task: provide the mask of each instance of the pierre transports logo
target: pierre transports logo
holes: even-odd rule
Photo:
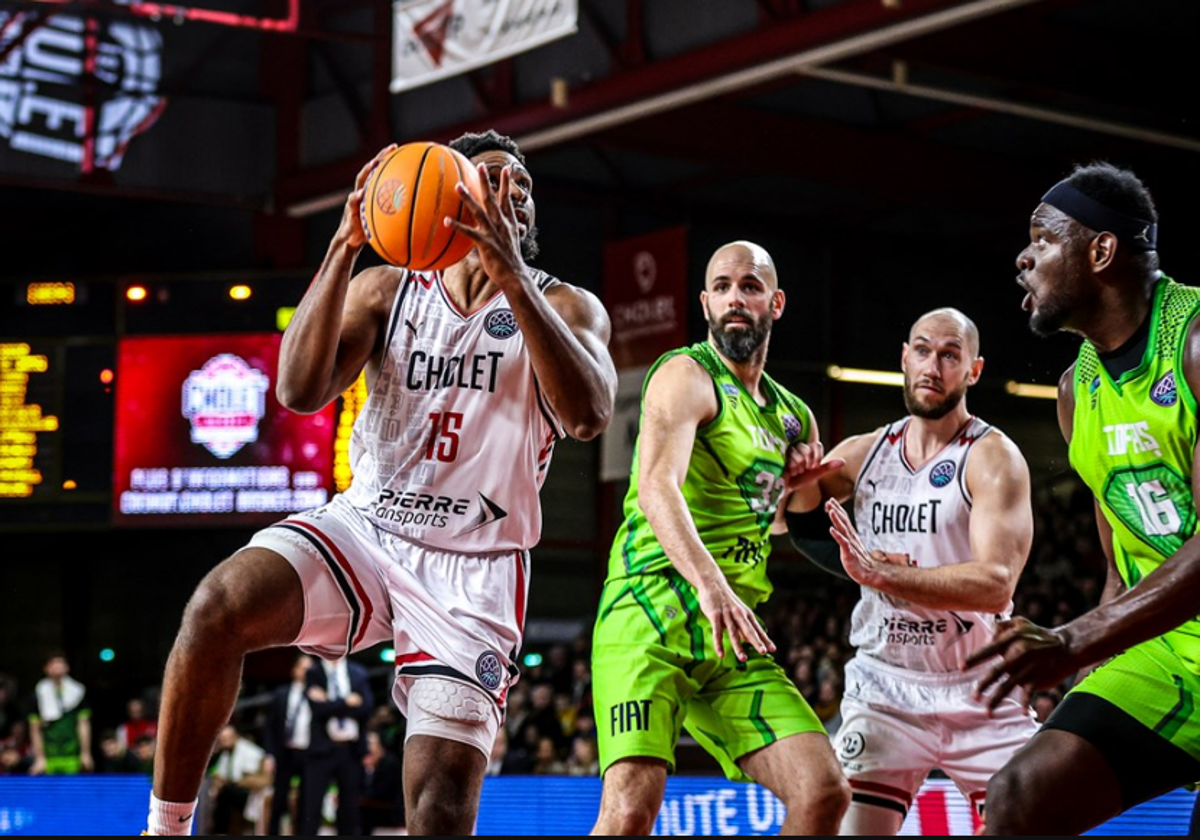
[[[183,385],[182,414],[191,423],[191,441],[203,446],[219,459],[228,459],[248,444],[258,441],[259,424],[265,414],[266,394],[270,386],[269,377],[234,354],[222,354],[210,359],[199,371],[193,371]]]

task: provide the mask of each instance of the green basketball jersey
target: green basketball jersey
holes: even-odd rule
[[[1127,586],[1133,587],[1175,553],[1197,530],[1196,508],[1192,490],[1193,460],[1197,437],[1197,403],[1182,369],[1187,330],[1200,308],[1200,289],[1182,286],[1164,277],[1155,289],[1147,351],[1142,364],[1113,381],[1090,341],[1083,343],[1076,366],[1074,389],[1076,402],[1070,456],[1071,463],[1099,500],[1102,513],[1113,528],[1115,564]],[[1200,671],[1200,621],[1198,617],[1165,634],[1163,640],[1194,669]]]
[[[711,376],[718,403],[718,416],[698,431],[682,492],[704,545],[716,560],[735,591],[753,608],[768,598],[772,590],[765,564],[771,549],[769,532],[784,490],[783,476],[789,444],[809,438],[812,416],[806,404],[764,374],[762,389],[769,404],[760,407],[741,381],[729,370],[711,344],[702,343],[669,353],[658,360],[647,376],[647,384],[663,363],[683,353],[700,363]],[[609,581],[674,568],[658,542],[639,505],[640,441],[634,457],[631,485],[624,507],[624,522],[615,539],[609,562]]]

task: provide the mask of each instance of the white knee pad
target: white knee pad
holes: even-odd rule
[[[406,741],[415,735],[431,736],[467,744],[480,750],[489,759],[500,725],[500,717],[494,700],[480,689],[458,681],[435,677],[411,678],[408,694],[408,716]]]

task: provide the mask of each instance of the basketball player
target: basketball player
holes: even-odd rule
[[[1025,459],[1009,438],[967,410],[967,391],[979,381],[984,366],[976,324],[956,309],[938,309],[917,320],[902,351],[905,402],[909,416],[873,432],[848,439],[830,452],[843,466],[822,478],[819,485],[840,551],[840,566],[863,591],[852,617],[851,642],[858,654],[846,665],[839,758],[853,790],[853,801],[840,829],[843,835],[895,835],[930,770],[941,768],[981,813],[989,778],[1037,731],[1035,722],[1019,701],[1009,700],[990,717],[987,707],[972,696],[978,674],[962,673],[967,656],[990,637],[996,622],[1011,613],[1013,591],[1030,552],[1033,530],[1030,479]],[[822,500],[812,492],[796,495],[789,503],[788,522],[795,538],[807,529],[804,521]],[[856,531],[841,503],[854,497]]]
[[[596,298],[526,265],[536,246],[532,179],[514,142],[490,132],[462,137],[452,145],[478,165],[488,186],[481,202],[459,187],[475,218],[475,227],[458,227],[476,243],[471,255],[441,274],[418,276],[393,267],[370,268],[351,278],[365,240],[359,217],[365,179],[390,148],[360,172],[325,260],[284,336],[278,386],[281,403],[296,411],[314,412],[339,397],[365,369],[371,394],[352,439],[353,487],[323,508],[290,518],[256,535],[247,547],[207,575],[190,603],[167,667],[150,826],[155,833],[189,834],[197,791],[215,736],[233,708],[245,653],[290,644],[332,660],[387,640],[396,646],[395,702],[408,719],[404,777],[409,830],[415,834],[467,834],[473,830],[484,769],[517,671],[514,659],[521,644],[529,571],[529,550],[540,538],[539,492],[556,441],[565,435],[587,440],[599,434],[611,417],[617,377],[607,350],[609,320]]]
[[[1077,169],[1048,192],[1032,214],[1029,243],[1016,260],[1034,333],[1072,332],[1085,338],[1076,363],[1061,378],[1058,401],[1060,426],[1069,445],[1071,463],[1095,494],[1101,538],[1110,562],[1110,579],[1125,585],[1108,586],[1102,606],[1061,627],[1045,630],[1021,618],[999,626],[995,642],[979,650],[972,662],[1001,657],[979,686],[994,707],[1019,687],[1035,690],[1054,686],[1083,667],[1108,659],[1075,687],[1028,746],[991,781],[987,830],[996,834],[1078,834],[1146,800],[1200,778],[1200,716],[1194,714],[1200,684],[1200,543],[1196,539],[1196,394],[1200,387],[1200,290],[1179,285],[1159,272],[1157,214],[1151,195],[1134,173],[1100,162]]]
[[[709,341],[664,355],[649,373],[644,393],[642,421],[624,523],[615,541],[594,635],[593,684],[604,791],[596,834],[648,834],[653,829],[682,725],[719,761],[730,779],[755,780],[774,792],[789,809],[783,833],[828,834],[836,829],[850,796],[820,721],[770,654],[774,648],[752,610],[772,593],[766,573],[770,533],[786,489],[820,478],[822,449],[810,409],[764,373],[771,327],[783,314],[785,302],[770,255],[755,243],[739,242],[720,248],[709,262],[702,299],[709,326]]]

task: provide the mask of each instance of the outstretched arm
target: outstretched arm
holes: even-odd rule
[[[1029,470],[1022,455],[1010,439],[995,431],[977,443],[967,466],[967,484],[973,499],[969,534],[972,556],[957,564],[933,568],[921,568],[921,557],[908,558],[908,563],[897,563],[892,556],[866,550],[841,506],[833,499],[827,505],[833,524],[831,532],[840,545],[845,570],[856,582],[926,608],[1001,613],[1007,609],[1032,545],[1033,526]]]
[[[612,417],[617,384],[616,371],[608,350],[611,328],[607,313],[593,294],[571,286],[554,287],[542,295],[521,254],[519,224],[510,198],[511,170],[503,170],[498,187],[493,187],[484,166],[479,167],[485,194],[480,201],[462,184],[458,191],[474,216],[475,227],[448,218],[446,223],[474,241],[484,272],[502,288],[524,335],[536,377],[551,406],[571,437],[590,441],[604,431]]]

